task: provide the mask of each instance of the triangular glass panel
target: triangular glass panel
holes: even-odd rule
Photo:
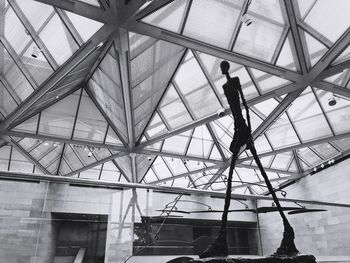
[[[142,19],[143,22],[171,31],[175,32],[179,32],[180,30],[181,23],[185,14],[185,9],[187,5],[188,0],[184,1],[173,1],[165,6],[164,6]]]
[[[253,21],[248,27],[245,23],[242,25],[239,32],[234,46],[233,51],[268,62],[272,63],[273,56],[279,46],[281,37],[288,28],[288,18],[284,15],[285,9],[284,3],[280,1],[252,1],[246,13],[247,17]]]
[[[183,154],[185,154],[187,143],[188,145],[192,132],[193,131],[187,131],[178,135],[173,136],[164,140],[162,151],[170,153]]]
[[[0,119],[4,119],[1,116],[6,117],[15,109],[18,105],[9,93],[0,80],[0,111],[1,115],[0,115]]]
[[[10,158],[11,152],[11,146],[9,146],[5,145],[5,146],[0,147],[0,170],[3,171],[8,171]]]
[[[298,155],[303,161],[307,163],[308,166],[313,167],[317,165],[322,163],[323,161],[317,154],[308,148],[301,148],[303,149],[299,149],[296,151]]]
[[[138,181],[139,182],[142,180],[146,173],[149,169],[152,164],[153,160],[157,157],[156,156],[150,155],[149,156],[137,154],[136,157],[136,165]]]
[[[211,87],[198,62],[191,51],[189,51],[184,61],[179,68],[174,78],[174,85],[176,85],[179,93],[196,119],[205,117],[215,113],[222,108],[220,101],[218,100],[212,87]],[[207,105],[204,108],[203,105]]]
[[[340,98],[336,98],[336,104],[332,106],[329,105],[329,100],[333,95],[332,93],[321,90],[315,89],[316,95],[324,111],[335,134],[339,134],[350,131],[350,101]]]
[[[77,31],[84,42],[85,42],[99,30],[103,25],[103,24],[97,21],[78,15],[77,14],[66,11],[64,11],[67,15],[69,19]]]
[[[294,130],[292,125],[289,120],[289,119],[285,113],[280,117],[279,117],[265,133],[269,141],[274,149],[282,148],[285,147],[293,145],[299,144],[300,142],[297,135]]]
[[[150,171],[152,169],[157,178],[162,179],[169,178],[173,177],[173,175],[166,164],[165,163],[162,157],[158,156],[153,163],[151,169],[148,171]],[[145,178],[148,182],[148,174],[149,172],[145,175],[147,176]]]
[[[332,131],[329,126],[321,108],[311,88],[307,88],[299,97],[294,100],[290,106],[287,111],[291,121],[302,142],[313,140],[329,136],[332,136]]]
[[[338,148],[343,151],[347,151],[350,150],[350,138],[344,138],[342,139],[333,141],[333,144]]]
[[[80,139],[84,140],[91,141],[103,142],[107,129],[108,124],[102,115],[93,102],[83,89],[83,91],[80,99],[80,103],[77,117],[74,132],[73,139]]]
[[[100,179],[101,181],[112,182],[118,182],[120,177],[121,176],[122,176],[119,170],[112,161],[110,161],[103,164],[102,173],[101,171]]]
[[[213,145],[213,148],[210,154],[209,159],[218,160],[222,160],[222,157],[216,145]]]
[[[142,52],[147,49],[157,41],[157,39],[152,38],[148,36],[143,35],[132,32],[129,32],[129,41],[130,59],[136,58],[135,57]]]
[[[319,60],[328,50],[328,48],[321,43],[312,36],[306,32],[302,30],[300,30],[301,35],[303,32],[305,35],[306,45],[308,52],[309,57],[308,58],[310,62],[311,66],[314,66]]]
[[[290,172],[296,172],[297,173],[298,172],[298,168],[297,164],[295,160],[295,158],[293,158],[293,160],[288,170]]]
[[[81,96],[81,91],[79,90],[61,100],[56,103],[48,108],[42,111],[41,114],[38,133],[44,135],[54,135],[67,138],[71,138],[74,126],[75,118],[80,96]]]
[[[147,129],[145,133],[148,137],[149,138],[155,137],[166,133],[168,131],[165,125],[159,116],[159,115],[156,111],[152,119],[149,124]]]
[[[110,125],[108,128],[108,130],[107,135],[105,141],[106,144],[109,144],[122,145],[122,143],[117,135],[111,127]]]
[[[297,5],[299,9],[301,19],[302,17],[303,19],[305,15],[309,12],[311,7],[313,6],[311,5],[314,5],[317,0],[297,0]]]
[[[121,84],[119,64],[114,56],[114,45],[111,45],[109,52],[105,56],[91,78],[88,82],[88,90],[92,93],[100,107],[104,111],[115,127],[118,127],[118,133],[123,137],[124,141],[127,141],[127,133],[123,95]]]
[[[259,70],[251,68],[251,71],[257,83],[262,94],[272,91],[291,83],[291,81],[275,76]]]
[[[337,4],[333,6],[334,1],[328,0],[321,0],[323,1],[318,1],[314,4],[304,20],[304,24],[305,23],[322,35],[334,43],[348,28],[350,23],[350,19],[348,15],[350,12],[350,2],[346,0],[337,1]],[[305,0],[299,0],[300,3]],[[330,10],[330,5],[332,7]]]
[[[93,180],[99,180],[100,175],[102,166],[102,164],[99,165],[94,167],[90,169],[84,171],[80,173],[79,174],[79,178]]]
[[[179,96],[178,92],[177,92],[172,84],[171,83],[163,98],[159,106],[159,111],[164,117],[164,118],[171,129],[175,129],[191,122],[193,120],[192,119],[180,97]]]
[[[191,6],[185,25],[183,34],[194,39],[216,46],[227,49],[229,49],[235,29],[235,28],[239,22],[241,8],[243,7],[244,1],[224,2],[217,0],[193,0]]]
[[[227,82],[226,77],[222,73],[220,68],[220,64],[222,60],[222,58],[215,57],[204,53],[199,53],[199,57],[200,61],[203,65],[207,75],[211,80],[214,85],[215,90],[216,88],[216,93],[220,95],[220,100],[224,103],[225,107],[228,107],[228,103],[225,97],[224,92],[222,86]],[[259,95],[257,90],[245,67],[241,65],[237,64],[233,62],[230,62],[230,68],[229,72],[232,77],[239,77],[241,86],[246,100],[248,100],[258,96]]]
[[[202,126],[195,128],[194,132],[192,135],[191,141],[187,150],[186,155],[189,156],[199,157],[204,158],[208,158],[214,145],[214,141],[209,131],[205,125],[202,125]]]
[[[289,33],[283,45],[277,60],[276,63],[276,65],[293,71],[297,71],[297,69],[295,61],[295,54],[294,56],[291,46],[294,44],[293,39],[291,35],[291,33]]]
[[[271,165],[271,168],[280,170],[284,170],[287,171],[289,167],[288,167],[293,158],[293,153],[291,152],[287,152],[283,153],[275,155],[274,159]]]
[[[34,90],[35,87],[32,86],[17,65],[2,44],[0,42],[0,49],[3,49],[4,63],[5,61],[3,70],[4,74],[3,76],[4,78],[2,81],[4,85],[9,91],[16,100],[18,104],[19,103],[23,102]]]
[[[262,134],[262,135],[255,139],[254,142],[255,147],[258,153],[262,153],[271,151],[272,149],[265,135]]]
[[[30,162],[27,158],[14,147],[12,147],[11,155],[10,158],[9,171],[14,172],[29,173],[33,173],[34,169],[34,164]]]
[[[170,80],[174,73],[183,55],[184,51],[180,51],[174,56],[168,59],[168,61],[159,68],[155,68],[153,73],[139,84],[133,88],[134,109],[135,131],[136,137],[139,138],[144,129],[162,97],[164,94],[164,92],[168,85]]]
[[[126,176],[129,182],[133,182],[132,173],[132,169],[130,156],[126,155],[126,156],[119,157],[115,159],[114,160],[117,165],[118,169]]]
[[[38,129],[39,114],[38,114],[34,116],[20,124],[13,128],[12,130],[17,131],[19,131],[31,133],[36,133],[37,127]]]

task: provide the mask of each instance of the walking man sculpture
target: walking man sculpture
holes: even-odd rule
[[[298,251],[295,246],[294,241],[294,231],[283,212],[282,208],[270,182],[265,172],[259,159],[252,139],[249,113],[249,109],[245,100],[238,77],[231,78],[229,74],[230,65],[226,60],[220,63],[222,74],[226,76],[227,82],[223,85],[224,93],[230,106],[234,120],[234,132],[233,139],[230,145],[230,150],[232,153],[231,161],[227,183],[227,188],[225,197],[225,201],[220,230],[215,240],[199,257],[202,258],[214,257],[215,256],[224,257],[228,256],[228,249],[226,237],[227,233],[227,218],[231,199],[232,181],[233,172],[238,155],[242,146],[246,145],[246,149],[250,150],[254,158],[265,181],[267,187],[273,198],[283,221],[284,229],[283,238],[280,246],[274,255],[277,256],[294,256],[298,254]],[[246,111],[248,125],[243,117],[241,108],[240,98]]]

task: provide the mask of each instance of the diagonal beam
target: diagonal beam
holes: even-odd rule
[[[294,6],[294,1],[290,0],[284,0],[285,8],[286,6],[286,11],[288,18],[295,47],[297,56],[302,74],[306,74],[308,72],[308,68],[307,63],[305,57],[304,46],[300,35],[299,32],[297,21],[296,14]]]
[[[80,1],[60,0],[35,0],[35,1],[54,6],[61,9],[80,15],[89,18],[106,24],[110,23],[111,24],[115,21],[115,17],[112,12],[108,9],[106,10]]]
[[[328,67],[315,79],[317,80],[321,80],[331,76],[335,75],[344,71],[345,70],[350,68],[350,59],[346,61],[345,61],[330,67]]]
[[[277,173],[292,175],[296,175],[299,173],[287,171],[279,169],[269,168],[264,167],[264,170],[268,172]],[[244,168],[252,170],[259,170],[258,166],[242,164],[243,163],[237,163],[236,166],[238,168]]]
[[[135,20],[139,20],[149,15],[155,11],[175,0],[153,0],[155,1],[151,1],[145,8],[135,15]]]
[[[348,89],[344,87],[339,86],[335,84],[330,83],[325,81],[317,81],[312,84],[313,87],[337,94],[343,96],[347,98],[350,98],[350,89]]]
[[[233,52],[220,48],[199,41],[174,33],[140,22],[134,22],[125,25],[126,29],[133,32],[159,39],[179,45],[202,52],[220,58],[228,60],[246,66],[255,68],[260,70],[280,77],[288,80],[295,81],[301,78],[299,74],[277,66],[272,65],[268,63],[264,62]]]
[[[48,91],[57,84],[85,59],[91,54],[97,50],[100,43],[104,41],[112,34],[114,29],[113,26],[105,25],[97,31],[94,36],[79,49],[68,61],[53,74],[39,87],[18,107],[1,123],[0,130],[7,129],[13,121],[17,118],[23,113],[39,99]]]

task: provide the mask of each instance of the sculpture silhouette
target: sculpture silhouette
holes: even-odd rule
[[[267,187],[272,196],[275,203],[282,218],[284,227],[283,239],[280,246],[274,254],[276,256],[296,256],[299,252],[294,245],[294,232],[285,215],[282,209],[278,199],[258,157],[251,135],[251,127],[250,122],[249,109],[245,100],[238,77],[231,78],[229,74],[230,65],[226,60],[220,63],[222,74],[226,76],[227,82],[223,85],[224,93],[230,106],[234,120],[234,135],[230,147],[232,154],[228,178],[227,181],[227,188],[225,197],[225,201],[220,230],[215,240],[199,257],[201,258],[216,257],[214,256],[225,257],[228,255],[228,249],[226,237],[227,233],[227,218],[231,199],[232,181],[232,177],[236,162],[241,146],[246,145],[246,148],[250,150],[254,158],[265,181]],[[248,125],[243,117],[240,105],[240,97],[246,110]]]

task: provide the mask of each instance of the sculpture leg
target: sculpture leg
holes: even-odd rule
[[[227,222],[228,212],[230,204],[231,196],[232,183],[233,171],[235,167],[235,163],[238,156],[239,151],[240,147],[239,143],[241,141],[240,136],[237,131],[233,137],[238,136],[233,141],[233,148],[232,146],[233,153],[231,158],[231,162],[227,182],[227,188],[225,198],[224,210],[223,212],[221,226],[218,235],[214,241],[203,253],[198,256],[201,258],[205,258],[217,256],[224,257],[228,256],[228,250],[226,234],[227,234]]]
[[[249,144],[249,148],[253,156],[255,161],[258,166],[261,173],[265,181],[267,187],[272,196],[275,203],[277,207],[283,221],[284,229],[283,238],[280,246],[277,250],[274,255],[279,256],[294,256],[298,254],[299,252],[296,247],[294,243],[294,231],[292,227],[289,223],[282,209],[278,199],[268,178],[263,168],[259,158],[256,151],[255,147],[252,141],[251,141],[247,144]]]

